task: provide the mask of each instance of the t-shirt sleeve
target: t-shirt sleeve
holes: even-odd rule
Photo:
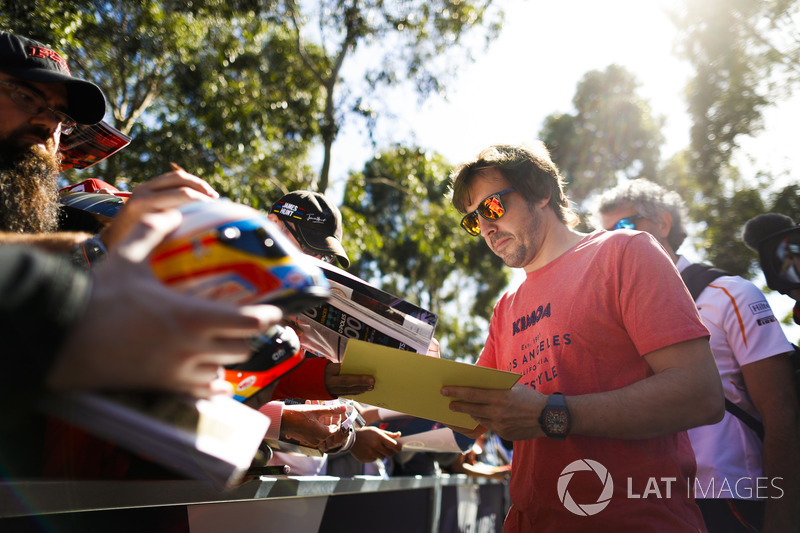
[[[500,369],[498,365],[497,342],[497,331],[498,325],[501,321],[496,315],[500,312],[501,306],[501,302],[504,297],[496,303],[489,325],[489,332],[485,343],[478,358],[476,365],[489,368]]]
[[[740,367],[779,354],[790,352],[792,348],[762,291],[752,283],[740,277],[726,277],[713,281],[703,292],[698,299],[698,305],[713,305],[713,320],[719,322],[725,333],[725,338]]]
[[[684,284],[676,267],[666,252],[651,235],[642,232],[629,239],[620,256],[618,272],[620,289],[619,302],[625,327],[639,353],[643,355],[674,344],[710,335],[703,325],[695,304]]]
[[[316,400],[329,400],[334,399],[327,390],[325,383],[325,367],[331,362],[325,358],[307,355],[306,360],[288,374],[281,378],[272,396],[274,400],[293,398],[298,398]]]

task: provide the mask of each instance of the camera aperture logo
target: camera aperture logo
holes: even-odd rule
[[[596,461],[588,459],[580,459],[571,463],[564,468],[561,473],[557,485],[558,495],[565,508],[574,514],[581,516],[590,516],[598,514],[610,503],[614,487],[613,481],[611,476],[607,469],[601,464]],[[592,503],[576,503],[568,491],[568,486],[574,474],[579,471],[593,471],[598,477],[603,486],[603,488],[596,502]]]

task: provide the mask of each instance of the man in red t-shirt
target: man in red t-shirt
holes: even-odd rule
[[[508,391],[496,391],[462,387],[443,387],[442,393],[453,400],[451,410],[470,414],[480,425],[474,430],[459,430],[473,437],[489,429],[514,443],[510,489],[512,505],[505,523],[505,531],[704,531],[702,517],[688,492],[696,467],[685,429],[719,421],[724,412],[722,391],[707,335],[693,302],[668,256],[650,235],[600,231],[587,235],[573,231],[574,218],[562,189],[562,179],[542,143],[531,146],[494,145],[453,171],[453,205],[465,215],[461,225],[472,235],[484,237],[489,248],[509,266],[526,270],[526,278],[519,288],[507,292],[495,306],[486,343],[477,364],[522,374],[518,383]]]

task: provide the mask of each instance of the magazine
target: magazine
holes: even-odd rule
[[[377,313],[383,308],[390,308],[405,315],[425,322],[434,327],[438,320],[438,315],[430,311],[382,290],[359,278],[329,263],[313,258],[314,263],[322,269],[329,281],[345,288],[343,292],[344,296],[365,307],[370,308]],[[366,301],[380,303],[382,307],[370,305]]]
[[[383,303],[361,293],[354,291],[349,287],[329,278],[329,282],[333,296],[345,300],[350,300],[360,308],[376,314],[390,321],[403,328],[420,335],[421,339],[428,339],[432,338],[436,322],[436,315],[427,312],[429,318],[432,322],[425,321],[403,312],[396,308]]]
[[[249,467],[269,427],[270,420],[259,412],[227,396],[217,395],[208,400],[157,393],[71,393],[46,396],[42,405],[46,412],[108,441],[192,479],[206,480],[221,488],[229,488],[239,483]]]
[[[318,356],[325,357],[335,362],[340,362],[348,341],[352,339],[364,340],[371,343],[389,346],[402,350],[415,351],[408,344],[394,337],[390,336],[350,315],[333,305],[323,304],[304,313],[300,316],[293,319],[293,323],[303,330],[301,338],[305,349]]]
[[[105,159],[130,144],[131,138],[117,130],[102,120],[101,122],[93,125],[78,124],[73,132],[67,135],[62,135],[60,142],[60,149],[62,156],[62,163],[61,170],[65,170],[70,168],[81,169],[87,168]]]
[[[301,341],[306,349],[317,355],[340,362],[348,340],[355,339],[412,352],[427,353],[432,341],[438,316],[426,310],[379,289],[358,278],[322,261],[314,260],[315,264],[323,270],[331,286],[331,296],[328,301],[306,311],[292,319],[302,332]],[[411,311],[413,316],[401,311],[401,307]]]
[[[307,310],[303,313],[316,328],[322,327],[334,332],[338,335],[347,339],[355,339],[409,351],[425,353],[431,341],[433,330],[431,329],[428,336],[421,335],[412,329],[406,328],[338,296],[335,291],[327,302]]]

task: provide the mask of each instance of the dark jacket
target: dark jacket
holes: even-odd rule
[[[30,247],[13,245],[0,245],[0,382],[0,477],[25,477],[37,474],[41,468],[45,427],[44,418],[35,412],[34,405],[44,389],[44,379],[52,366],[60,347],[73,325],[82,317],[89,298],[91,283],[87,273],[76,269],[68,259],[46,254]]]

